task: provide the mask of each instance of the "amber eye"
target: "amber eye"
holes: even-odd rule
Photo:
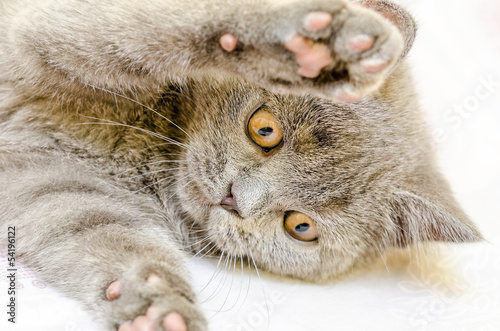
[[[248,133],[253,141],[266,152],[278,146],[282,139],[282,132],[275,117],[271,113],[267,108],[268,107],[263,106],[253,114],[249,121],[248,126]]]
[[[298,212],[290,212],[285,217],[285,228],[290,235],[294,238],[301,241],[309,242],[313,241],[317,239],[317,231],[315,223],[310,217],[302,213]]]

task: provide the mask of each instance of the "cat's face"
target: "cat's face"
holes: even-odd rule
[[[426,153],[408,149],[401,128],[397,128],[387,115],[381,115],[376,103],[368,105],[339,106],[325,101],[308,97],[286,97],[273,95],[257,88],[239,83],[212,83],[210,88],[200,88],[189,97],[197,99],[196,108],[189,111],[186,127],[190,136],[186,142],[188,146],[182,157],[186,162],[177,175],[178,181],[174,189],[185,212],[209,238],[224,255],[253,257],[259,266],[276,273],[309,279],[320,279],[344,272],[352,266],[372,257],[395,243],[405,241],[399,237],[406,226],[395,215],[393,192],[419,172],[418,168],[428,161],[415,162]]]

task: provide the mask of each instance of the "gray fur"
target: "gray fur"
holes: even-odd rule
[[[315,281],[337,276],[365,263],[388,248],[432,240],[462,242],[481,240],[481,236],[458,206],[437,167],[404,56],[411,48],[416,28],[406,11],[386,1],[360,1],[388,17],[395,25],[371,9],[334,0],[276,4],[264,0],[235,2],[224,0],[190,1],[0,0],[0,222],[3,228],[16,225],[18,257],[54,286],[84,304],[108,331],[139,315],[152,304],[160,307],[163,314],[174,310],[183,314],[190,330],[204,330],[206,323],[198,308],[184,264],[184,251],[223,254],[239,258],[250,256],[258,266],[278,274]],[[299,77],[293,55],[282,46],[288,35],[299,32],[330,47],[334,61],[316,80]],[[249,114],[266,102],[283,128],[283,145],[267,157],[247,137],[245,129]],[[346,39],[361,32],[378,36],[371,55],[390,58],[390,66],[380,74],[367,75],[358,70],[361,58],[344,47]],[[289,237],[282,226],[285,211],[304,212],[316,221],[320,239],[314,243],[299,243]],[[303,16],[317,9],[335,14],[331,27],[315,35],[302,29]],[[232,182],[242,217],[217,207]],[[345,90],[368,94],[360,103],[342,104],[318,96],[333,96]],[[241,42],[235,52],[225,53],[216,42],[223,32],[235,33]],[[103,292],[115,278],[125,283],[121,299],[107,303]],[[144,282],[151,272],[160,275],[162,283],[155,285]],[[6,231],[0,231],[0,240],[4,246]]]

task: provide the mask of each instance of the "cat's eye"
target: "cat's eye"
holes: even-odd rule
[[[277,120],[274,116],[268,109],[268,107],[264,106],[256,111],[251,117],[248,123],[248,133],[252,141],[260,147],[266,152],[268,152],[279,145],[282,139],[282,132]]]
[[[284,224],[286,231],[294,238],[300,241],[309,242],[317,240],[318,235],[315,223],[310,217],[302,213],[298,212],[292,212],[285,215],[285,219]]]

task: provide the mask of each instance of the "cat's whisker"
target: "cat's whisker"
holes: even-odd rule
[[[222,304],[218,310],[216,310],[216,313],[209,318],[211,318],[215,317],[217,315],[221,312],[227,301],[229,297],[230,293],[232,289],[234,278],[234,273],[230,274],[232,275],[231,282],[226,296]],[[235,257],[231,256],[231,259],[228,266],[229,267],[232,265],[230,264],[234,264],[236,259]],[[231,271],[226,269],[226,279]],[[224,283],[221,289],[221,292],[223,289],[225,284],[225,280]]]
[[[378,252],[386,268],[388,275],[390,272],[388,266],[386,262],[386,260],[384,256],[380,250],[377,244],[375,243],[374,245]]]
[[[219,314],[219,313],[231,311],[236,305],[239,300],[239,295],[238,297],[234,304],[232,306],[225,310],[222,310],[222,309],[225,305],[231,293],[233,285],[236,269],[236,263],[237,259],[236,256],[235,256],[232,262],[233,264],[233,269],[231,273],[232,276],[230,286],[227,294],[225,299],[223,303],[219,309],[211,318],[212,318]],[[241,286],[240,288],[240,295],[241,293]]]
[[[187,163],[187,161],[183,160],[160,160],[162,161],[158,161],[141,164],[131,168],[125,170],[121,172],[114,175],[115,176],[117,177],[122,175],[126,173],[137,169],[143,167],[156,164],[169,163]]]
[[[103,119],[89,117],[96,120],[105,121],[103,122],[92,122],[80,123],[76,125],[101,125],[116,126],[120,126],[138,130],[165,141],[173,145],[174,145],[185,148],[185,149],[189,149],[189,146],[186,145],[175,140],[171,138],[166,137],[158,133],[138,127],[121,123],[116,122]],[[83,116],[85,115],[80,115]],[[84,116],[87,117],[89,116]]]
[[[162,118],[167,121],[174,126],[184,133],[188,137],[192,139],[192,137],[183,129],[175,123],[157,111],[150,107],[138,101],[121,94],[102,88],[90,84],[86,84],[86,85],[102,91],[105,92],[109,93],[115,96],[115,102],[116,100],[116,96],[119,96],[125,99],[135,103],[151,111]],[[136,93],[136,97],[137,99],[137,95]]]
[[[182,244],[182,247],[187,248],[194,248],[196,246],[202,245],[204,243],[209,239],[210,239],[210,235],[207,235],[201,238],[198,238],[199,240],[193,242],[188,244]]]
[[[183,146],[184,148],[189,149],[189,146],[183,144],[172,138],[166,137],[156,132],[130,125],[121,123],[107,119],[99,118],[91,116],[81,114],[77,112],[78,115],[82,117],[99,121],[101,122],[99,122],[79,123],[78,125],[101,124],[101,125],[105,124],[126,127],[134,129],[147,133],[165,141],[174,144],[179,144],[179,146]]]
[[[223,288],[226,282],[228,276],[227,269],[228,265],[232,259],[232,255],[227,254],[227,256],[225,260],[224,268],[220,270],[218,274],[223,271],[225,271],[225,273],[223,274],[219,283],[215,289],[204,302],[208,302],[209,301],[218,295]]]
[[[195,258],[209,246],[210,246],[211,243],[212,245],[212,241],[209,242],[195,254],[190,258]]]
[[[181,245],[185,248],[192,248],[203,243],[209,239],[210,239],[211,236],[210,235],[206,235],[206,236],[194,242],[189,244],[190,245]]]
[[[269,327],[270,323],[270,318],[269,307],[263,284],[262,279],[259,272],[254,257],[253,259],[253,255],[251,249],[250,249],[247,251],[251,254],[250,255],[253,265],[254,266],[260,282],[262,291],[264,297],[264,301],[265,301],[268,318],[267,319],[267,324],[266,331]]]
[[[210,252],[214,251],[214,253],[217,249],[216,250],[216,245],[211,242],[212,246],[209,250],[201,255],[200,258],[207,257],[205,256],[211,257],[215,255],[207,255],[211,253]]]
[[[160,183],[170,179],[175,178],[175,175],[170,176],[166,177],[165,177],[156,181],[155,182],[144,187],[138,190],[134,191],[133,192],[133,193],[137,193],[148,188],[156,185]]]
[[[147,150],[151,150],[156,147],[160,147],[162,146],[169,145],[166,143],[159,143],[155,144],[149,145],[141,149],[141,151]],[[175,153],[168,153],[166,154],[162,154],[165,155],[172,155]],[[176,152],[175,154],[177,154]]]
[[[167,202],[178,193],[185,187],[193,182],[196,179],[191,179],[180,187],[166,199],[163,203],[164,205]],[[192,176],[192,174],[190,174],[178,180],[177,182],[189,176]]]
[[[163,169],[152,171],[145,173],[133,176],[129,178],[131,180],[137,178],[146,176],[158,173],[172,171],[181,169],[183,168],[166,168],[164,169]]]
[[[221,312],[226,312],[227,310],[224,311],[222,310],[226,303],[231,293],[232,288],[234,280],[234,271],[236,259],[236,257],[231,256],[231,259],[229,263],[229,268],[232,263],[233,265],[233,270],[232,274],[231,272],[230,270],[226,270],[226,279],[230,273],[231,273],[231,280],[230,285],[225,298],[222,304],[215,314],[210,317],[210,319],[214,317],[220,313]],[[225,281],[221,288],[221,292],[224,289]]]
[[[163,202],[165,206],[166,201],[167,202],[181,190],[186,186],[193,182],[195,180],[193,177],[195,176],[192,174],[188,174],[178,179],[174,180],[167,186],[161,189],[169,193],[171,188],[178,184],[178,182],[188,178],[193,178],[183,185],[180,187],[172,194],[166,199]],[[174,178],[176,177],[174,176],[173,176]]]
[[[243,257],[244,256],[240,255],[240,278],[241,276],[240,288],[237,301],[236,301],[234,305],[231,309],[235,307],[239,301],[243,290],[244,274],[244,266]],[[250,286],[250,273],[248,273],[248,284],[246,294],[240,306],[236,311],[234,315],[236,316],[237,314],[241,309],[246,301],[249,292]]]
[[[241,273],[240,277],[241,277],[239,289],[237,298],[233,305],[224,312],[226,312],[230,311],[234,308],[235,308],[239,301],[241,296],[241,294],[243,287],[243,273]],[[233,273],[236,274],[236,266],[237,258],[235,258]],[[240,254],[239,257],[239,258],[242,263],[242,258]],[[242,268],[242,265],[241,266]]]
[[[248,283],[246,293],[241,305],[235,313],[235,315],[242,309],[248,297],[250,291],[252,275],[251,272],[251,267],[249,255],[247,253],[247,259],[248,273],[247,271],[248,279]],[[243,268],[244,264],[243,257],[241,257],[241,261],[242,273],[243,275],[244,266]]]
[[[189,234],[203,233],[207,231],[204,229],[193,229],[193,225],[189,230]]]
[[[219,267],[223,257],[225,255],[225,251],[223,249],[222,252],[219,258],[218,263],[216,267],[216,269],[212,275],[212,276],[207,283],[202,289],[200,292],[200,293],[204,291],[210,284],[215,278],[218,273]]]

